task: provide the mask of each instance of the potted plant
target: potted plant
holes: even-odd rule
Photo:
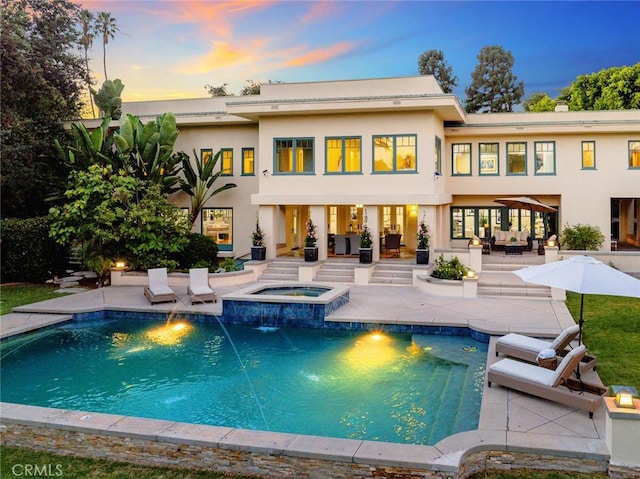
[[[417,235],[416,260],[416,264],[429,264],[429,243],[430,239],[429,228],[424,219],[423,218],[420,222]]]
[[[309,218],[306,223],[305,227],[306,233],[305,240],[305,261],[317,261],[318,259],[317,236],[317,226],[313,222],[311,218]]]
[[[372,245],[373,241],[370,230],[366,224],[367,218],[365,213],[363,229],[360,235],[359,252],[359,262],[364,264],[368,264],[372,263],[373,257],[373,252]]]
[[[265,235],[259,223],[259,218],[256,221],[256,227],[251,236],[252,243],[251,252],[251,260],[264,261],[266,257]]]

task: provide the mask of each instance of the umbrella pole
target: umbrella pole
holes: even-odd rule
[[[583,315],[584,294],[581,294],[580,310],[579,325],[579,345],[583,344],[582,343],[582,338],[583,316]],[[578,364],[576,368],[576,377],[579,381],[581,376],[580,371],[580,364]]]

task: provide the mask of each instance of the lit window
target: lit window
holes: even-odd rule
[[[292,139],[274,139],[275,155],[275,163],[274,170],[275,174],[313,174],[314,170],[314,160],[313,156],[314,138],[294,138]]]
[[[242,175],[255,175],[255,152],[254,148],[242,148]]]
[[[535,170],[535,175],[544,175],[555,174],[555,142],[535,142],[535,157],[536,161]]]
[[[471,175],[471,144],[467,143],[463,144],[452,144],[452,175]]]
[[[202,234],[211,237],[217,244],[220,251],[233,251],[233,208],[202,208]]]
[[[221,168],[223,176],[229,176],[233,175],[233,149],[222,149],[221,151],[222,161]]]
[[[333,138],[326,138],[325,142],[326,148],[326,173],[361,173],[361,139],[354,137],[335,137]]]
[[[526,143],[522,142],[523,143],[507,143],[507,175],[527,175]]]
[[[582,169],[595,169],[595,141],[582,141]]]
[[[207,164],[213,157],[213,150],[211,149],[201,149],[200,152],[200,156],[202,163],[203,166]]]
[[[640,168],[640,141],[629,141],[629,168]]]
[[[374,160],[373,169],[374,173],[417,172],[416,159],[416,135],[406,135],[404,136],[373,136],[373,150]]]
[[[499,172],[499,147],[498,143],[480,143],[479,148],[479,175],[497,175]]]

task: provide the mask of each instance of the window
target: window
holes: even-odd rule
[[[452,173],[454,176],[459,175],[471,175],[472,171],[471,166],[471,144],[466,143],[464,144],[452,144]]]
[[[233,175],[233,149],[221,149],[221,156],[222,160],[221,164],[222,176],[229,176]]]
[[[361,139],[358,137],[331,137],[325,139],[326,153],[326,173],[361,173]]]
[[[274,170],[275,174],[314,174],[314,138],[294,138],[292,139],[274,139],[275,153],[275,161]]]
[[[441,139],[437,136],[435,136],[435,168],[434,172],[442,174],[442,143]]]
[[[527,173],[526,143],[522,142],[516,143],[507,143],[507,175],[526,175]]]
[[[545,237],[544,230],[544,215],[524,209],[520,209],[477,207],[452,207],[450,211],[451,217],[451,226],[450,235],[451,239],[471,239],[475,235],[481,238],[489,238],[499,231],[521,231],[525,230],[529,231],[533,239]],[[555,214],[547,214],[548,231],[557,231]]]
[[[211,237],[217,244],[220,251],[233,251],[233,208],[202,208],[202,234]]]
[[[640,141],[629,141],[629,168],[640,168]]]
[[[479,148],[479,175],[499,175],[499,147],[498,143],[480,143]]]
[[[200,152],[200,156],[202,163],[203,166],[207,164],[207,162],[211,160],[213,157],[213,150],[211,149],[201,149]]]
[[[595,141],[582,141],[582,169],[595,169]]]
[[[374,173],[413,172],[417,172],[416,163],[416,135],[406,135],[402,136],[373,136],[373,150],[374,160],[373,169]]]
[[[242,148],[242,175],[247,175],[247,176],[255,174],[255,152],[254,148]]]
[[[555,174],[555,142],[535,142],[535,156],[536,160],[535,173],[537,175],[542,175]]]

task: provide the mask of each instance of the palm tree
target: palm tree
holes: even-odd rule
[[[102,35],[103,43],[103,61],[105,80],[108,80],[106,65],[106,45],[108,44],[109,38],[115,38],[115,33],[119,31],[115,19],[111,16],[110,12],[99,12],[96,17],[95,32]]]
[[[80,13],[79,17],[82,28],[82,35],[81,40],[84,50],[86,73],[87,77],[86,78],[87,86],[89,90],[89,97],[91,104],[91,108],[92,116],[94,116],[94,108],[93,97],[91,93],[91,78],[88,57],[88,52],[92,46],[94,37],[94,33],[92,30],[92,24],[94,19],[93,15],[90,11],[83,9]]]

